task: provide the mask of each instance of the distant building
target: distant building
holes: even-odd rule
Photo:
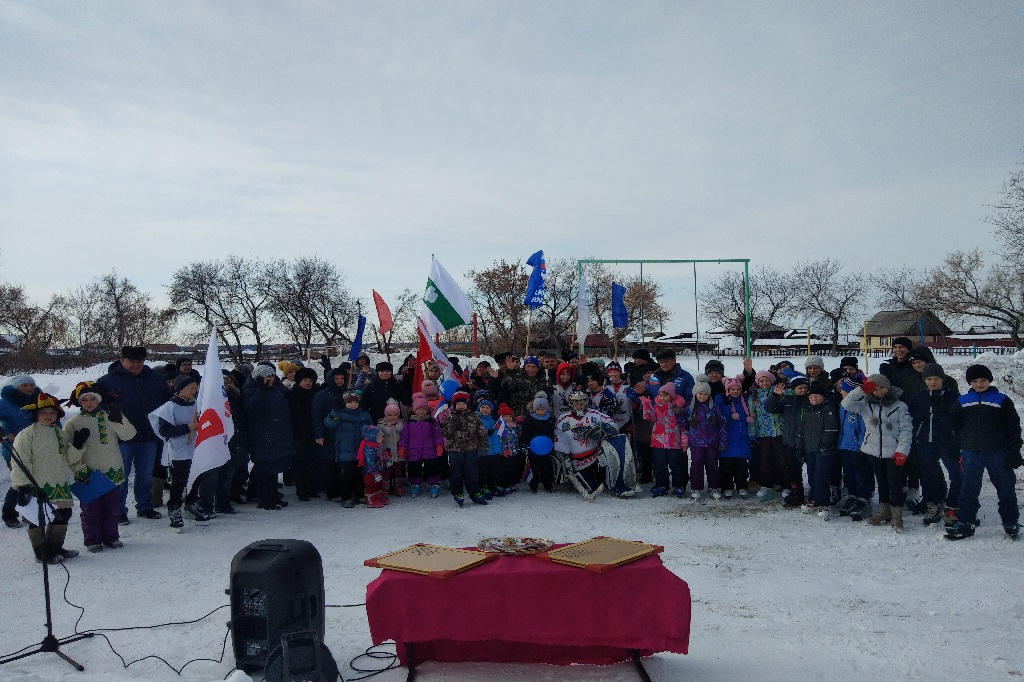
[[[910,339],[920,345],[922,337],[926,346],[944,345],[942,338],[950,335],[953,331],[933,314],[926,311],[896,310],[898,311],[880,311],[869,320],[859,335],[862,340],[866,333],[866,347],[868,351],[890,350],[893,338],[902,336]]]

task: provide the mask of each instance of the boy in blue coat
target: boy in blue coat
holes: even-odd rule
[[[866,456],[861,450],[865,434],[865,424],[861,415],[840,406],[839,414],[840,420],[840,432],[837,452],[842,464],[842,474],[848,493],[846,501],[839,509],[840,516],[848,516],[855,521],[860,521],[870,515],[871,507],[870,501],[874,491],[874,478]],[[845,378],[836,384],[843,399],[859,385],[849,378]]]
[[[1016,479],[1014,472],[1022,463],[1021,449],[1022,443],[1020,419],[1012,400],[991,385],[993,375],[987,366],[976,364],[967,368],[966,377],[972,389],[958,399],[953,412],[953,425],[960,438],[962,480],[957,512],[958,520],[946,529],[946,539],[957,540],[973,536],[977,523],[982,475],[987,471],[998,495],[998,509],[1005,533],[1014,540],[1019,535],[1019,509],[1015,491]]]
[[[355,391],[346,391],[342,397],[343,407],[333,409],[324,420],[324,425],[334,431],[334,453],[333,474],[336,479],[343,509],[354,508],[361,474],[357,458],[358,449],[362,439],[362,427],[371,424],[370,414],[360,408],[360,394]]]

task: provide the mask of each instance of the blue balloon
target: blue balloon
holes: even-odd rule
[[[547,455],[552,451],[553,447],[552,439],[546,436],[537,436],[532,438],[529,444],[529,447],[532,452],[538,455]]]
[[[461,388],[461,384],[456,380],[450,379],[443,382],[441,386],[441,393],[446,400],[450,401],[456,392]]]

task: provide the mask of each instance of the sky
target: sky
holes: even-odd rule
[[[927,267],[955,248],[996,248],[984,218],[998,202],[1002,184],[1024,159],[1024,17],[1019,2],[355,2],[0,2],[0,280],[23,284],[37,299],[84,284],[114,268],[162,302],[174,271],[190,262],[237,255],[270,258],[317,254],[341,267],[354,294],[369,301],[371,288],[392,299],[403,287],[423,288],[433,253],[461,283],[464,272],[544,250],[548,258],[751,258],[752,264],[787,268],[801,260],[835,258],[867,271],[906,265]],[[652,266],[644,272],[660,279],[682,328],[693,318],[692,271],[686,266]],[[700,266],[699,278],[714,277],[719,266]]]

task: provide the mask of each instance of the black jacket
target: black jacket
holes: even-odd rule
[[[953,408],[953,425],[959,436],[961,449],[967,451],[994,451],[999,450],[1015,453],[1020,452],[1022,444],[1020,419],[1012,400],[991,385],[984,393],[977,393],[972,389],[960,397]]]
[[[798,433],[798,442],[803,451],[807,452],[834,451],[838,440],[839,418],[838,405],[827,399],[818,406],[813,406],[806,402],[800,407]]]

